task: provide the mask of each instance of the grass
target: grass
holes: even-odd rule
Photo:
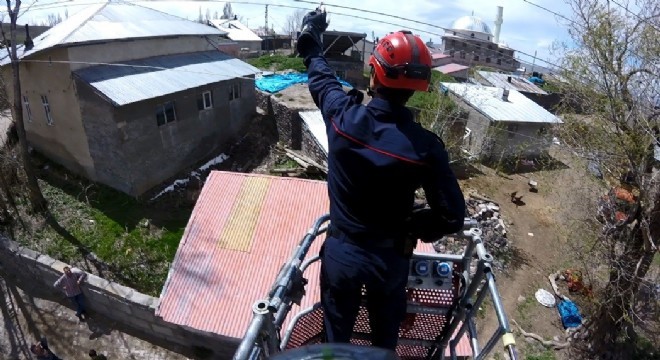
[[[536,301],[534,295],[529,295],[525,297],[525,300],[517,304],[516,311],[518,314],[518,322],[524,327],[528,327],[532,324],[530,324],[532,316],[532,312],[536,306]]]
[[[540,352],[534,352],[530,354],[525,355],[525,360],[556,360],[556,357],[553,351],[549,350],[544,350]]]
[[[299,57],[294,57],[279,55],[264,55],[257,58],[248,59],[247,62],[256,67],[263,70],[275,71],[292,70],[300,72],[306,72],[306,69],[303,63],[303,59]]]
[[[44,197],[48,200],[50,209],[60,228],[43,224],[31,233],[17,233],[17,240],[66,263],[70,263],[136,289],[141,292],[155,296],[160,293],[184,230],[191,211],[190,207],[163,206],[146,204],[124,194],[104,186],[95,184],[82,187],[64,183],[40,181]],[[92,252],[87,257],[82,255],[87,252]]]

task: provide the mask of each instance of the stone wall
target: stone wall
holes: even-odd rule
[[[238,345],[239,340],[166,322],[154,314],[160,299],[139,292],[131,288],[89,274],[86,282],[82,288],[86,298],[86,304],[92,315],[99,314],[122,325],[122,330],[158,345],[171,350],[185,353],[190,357],[197,353],[199,358],[220,359],[230,359]],[[0,236],[0,272],[8,274],[16,279],[17,284],[30,284],[30,286],[41,286],[46,289],[51,288],[54,294],[60,290],[52,288],[53,283],[62,275],[63,269],[67,264],[19,245],[12,241]]]
[[[299,115],[299,111],[310,110],[306,107],[292,107],[279,100],[276,96],[256,89],[256,96],[257,106],[268,116],[273,116],[277,127],[278,137],[278,142],[294,150],[299,150],[303,154],[322,164],[327,162],[327,156],[325,152]]]

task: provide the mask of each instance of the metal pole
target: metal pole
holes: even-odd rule
[[[472,319],[471,317],[467,319],[468,325],[468,332],[470,335],[470,340],[473,354],[473,358],[476,358],[480,353],[480,347],[478,341],[478,336],[475,324],[474,325],[473,317]]]
[[[286,329],[280,345],[280,350],[284,350],[288,344],[294,328],[297,323],[303,316],[308,314],[316,310],[321,307],[321,303],[316,303],[311,307],[304,310],[298,313],[291,321]]]
[[[262,330],[264,323],[267,319],[268,311],[268,302],[265,300],[260,300],[255,303],[253,307],[253,318],[233,358],[235,360],[247,360],[256,344],[258,338]]]

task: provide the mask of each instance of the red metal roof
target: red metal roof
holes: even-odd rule
[[[445,74],[449,74],[461,71],[469,68],[470,67],[454,63],[444,65],[434,68],[434,70],[437,70]]]
[[[432,55],[432,59],[441,59],[445,58],[450,57],[450,55],[441,53],[433,53]]]
[[[328,212],[329,204],[326,182],[237,173],[215,171],[208,177],[182,238],[161,296],[161,301],[156,314],[166,321],[235,338],[242,337],[252,317],[251,308],[256,301],[266,296],[282,264],[290,258],[296,246],[317,218]],[[306,272],[309,281],[308,293],[303,302],[303,309],[318,301],[318,276],[319,266],[315,263]],[[318,253],[322,240],[320,239],[313,244],[310,255]]]
[[[252,304],[266,296],[283,263],[289,260],[295,248],[317,218],[328,212],[329,202],[326,182],[240,173],[213,171],[208,178],[193,211],[181,241],[160,298],[160,303],[156,313],[165,321],[234,338],[242,338],[252,317]],[[320,301],[319,286],[320,263],[316,262],[306,270],[305,276],[309,281],[301,306],[294,306],[289,316],[289,320],[302,309],[307,308]],[[470,354],[469,341],[464,337],[458,347],[458,354]],[[323,234],[311,247],[308,257],[317,255],[324,238]],[[434,252],[430,244],[420,244],[416,250],[420,252]]]

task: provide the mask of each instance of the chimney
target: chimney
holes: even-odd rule
[[[497,9],[497,13],[495,21],[494,42],[494,43],[499,44],[499,38],[500,34],[501,26],[503,22],[503,7],[498,5]]]
[[[510,76],[507,77],[507,82],[510,83],[512,82],[512,77]]]
[[[508,101],[509,91],[509,89],[503,89],[502,98],[503,101]]]
[[[27,23],[25,26],[26,37],[24,42],[25,50],[29,50],[33,48],[34,46],[33,40],[31,38],[29,32],[29,27]]]

